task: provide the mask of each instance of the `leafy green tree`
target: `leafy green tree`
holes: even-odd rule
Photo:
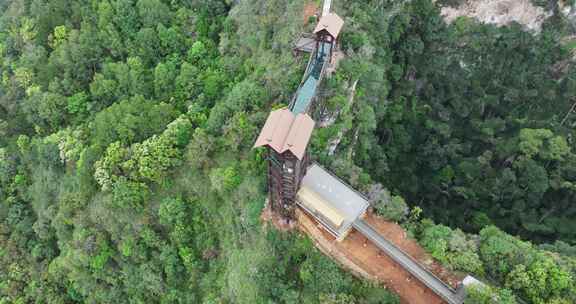
[[[163,3],[159,0],[138,0],[136,4],[141,21],[144,27],[150,27],[154,28],[158,23],[168,24],[170,17],[170,11],[168,6]]]
[[[176,75],[177,72],[174,64],[169,63],[165,64],[160,62],[156,67],[154,71],[154,90],[156,98],[162,100],[166,100],[170,98],[170,92],[174,92],[174,87]]]
[[[531,263],[528,267],[522,264],[516,266],[507,276],[506,286],[511,289],[519,291],[529,299],[535,303],[544,303],[549,300],[554,299],[558,299],[564,297],[566,291],[574,284],[573,279],[570,274],[559,268],[557,264],[553,262],[550,258],[543,258]]]
[[[512,295],[510,291],[505,289],[495,289],[491,287],[487,286],[481,286],[474,284],[467,288],[466,289],[466,295],[465,304],[494,304],[498,303],[507,304],[513,304],[517,303],[516,298]]]
[[[264,90],[254,82],[247,80],[235,86],[225,100],[216,104],[212,109],[209,116],[207,124],[208,130],[215,132],[221,131],[222,127],[227,120],[236,113],[242,111],[251,109],[264,102],[265,94]],[[220,89],[215,89],[214,94],[215,93]],[[219,82],[221,80],[213,80]]]
[[[133,175],[134,178],[158,183],[162,181],[168,169],[178,164],[179,164],[179,151],[175,146],[171,144],[168,138],[160,136],[154,136],[140,144],[138,143],[131,147],[132,156],[130,160],[125,163],[125,168],[131,171],[134,170]]]
[[[81,92],[67,98],[67,109],[70,114],[77,115],[80,119],[84,117],[88,114],[88,108],[89,104],[88,97],[84,92]]]
[[[484,275],[484,265],[478,253],[478,248],[474,240],[471,239],[460,230],[453,230],[448,227],[441,225],[436,225],[428,220],[423,220],[421,229],[420,242],[430,253],[433,257],[457,270],[469,272],[480,276]]]
[[[186,214],[185,211],[186,209],[185,204],[182,200],[178,199],[167,199],[162,202],[158,212],[159,218],[160,223],[167,225],[176,223],[185,219]]]
[[[156,104],[143,98],[142,96],[138,96],[116,103],[95,115],[94,122],[91,127],[92,129],[92,143],[99,146],[105,146],[115,141],[120,141],[126,144],[130,144],[138,142],[150,137],[155,134],[159,134],[172,120],[176,118],[176,111],[172,106],[164,103]]]
[[[387,190],[379,196],[374,203],[374,207],[377,213],[386,219],[397,222],[402,221],[409,214],[409,209],[403,198],[399,196],[392,196]]]
[[[213,188],[219,191],[229,191],[233,190],[242,182],[242,178],[234,167],[229,167],[225,168],[218,168],[213,171],[210,176],[210,180]]]
[[[68,34],[68,32],[66,26],[61,25],[54,28],[54,31],[53,36],[51,40],[50,46],[54,49],[61,45],[67,38]]]

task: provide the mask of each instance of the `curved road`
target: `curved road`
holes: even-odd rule
[[[362,219],[357,219],[352,226],[374,243],[397,263],[419,280],[434,292],[450,304],[462,304],[464,299],[457,295],[455,290],[426,269],[420,265],[409,256],[389,241],[382,236],[367,223]]]

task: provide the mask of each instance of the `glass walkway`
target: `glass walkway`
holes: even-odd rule
[[[290,109],[294,114],[306,113],[312,100],[315,96],[323,68],[329,58],[331,52],[332,44],[327,42],[322,42],[317,50],[312,54],[312,58],[307,71],[306,70],[304,81],[298,89],[293,103]]]

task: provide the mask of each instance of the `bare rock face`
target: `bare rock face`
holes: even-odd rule
[[[470,0],[456,8],[450,7],[442,7],[442,14],[446,22],[451,23],[457,18],[463,16],[474,18],[484,23],[495,24],[499,26],[506,25],[512,22],[516,22],[524,26],[527,30],[539,32],[542,24],[546,19],[552,15],[552,11],[546,11],[544,8],[533,5],[530,0]]]
[[[558,6],[563,15],[571,22],[573,26],[576,26],[576,5],[571,5],[569,0],[561,0],[558,2]]]

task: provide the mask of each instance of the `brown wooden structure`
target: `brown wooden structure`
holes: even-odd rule
[[[313,120],[306,114],[300,114],[296,115],[287,109],[281,109],[271,112],[254,146],[255,147],[267,147],[268,171],[268,182],[270,205],[273,211],[277,212],[287,219],[294,219],[294,212],[296,207],[295,200],[301,182],[306,172],[310,159],[307,151],[307,147],[315,124]]]
[[[316,35],[314,35],[310,33],[302,33],[298,40],[294,43],[293,52],[294,50],[294,55],[298,55],[300,53],[311,53],[313,52],[315,48],[317,43],[316,39]]]
[[[296,196],[303,178],[306,174],[306,170],[310,164],[310,158],[307,151],[307,147],[315,124],[313,119],[309,115],[321,112],[315,102],[318,86],[321,82],[344,22],[338,15],[331,13],[321,17],[312,36],[307,37],[315,44],[305,74],[297,92],[290,104],[289,109],[276,110],[271,112],[256,142],[254,147],[267,147],[268,171],[268,185],[271,210],[288,219],[294,219],[296,204]],[[309,48],[311,42],[307,41],[301,48]]]
[[[335,13],[331,13],[324,16],[322,16],[313,33],[316,35],[317,45],[318,49],[322,43],[328,43],[332,45],[330,49],[329,58],[331,57],[337,43],[338,38],[344,24],[344,20]]]

